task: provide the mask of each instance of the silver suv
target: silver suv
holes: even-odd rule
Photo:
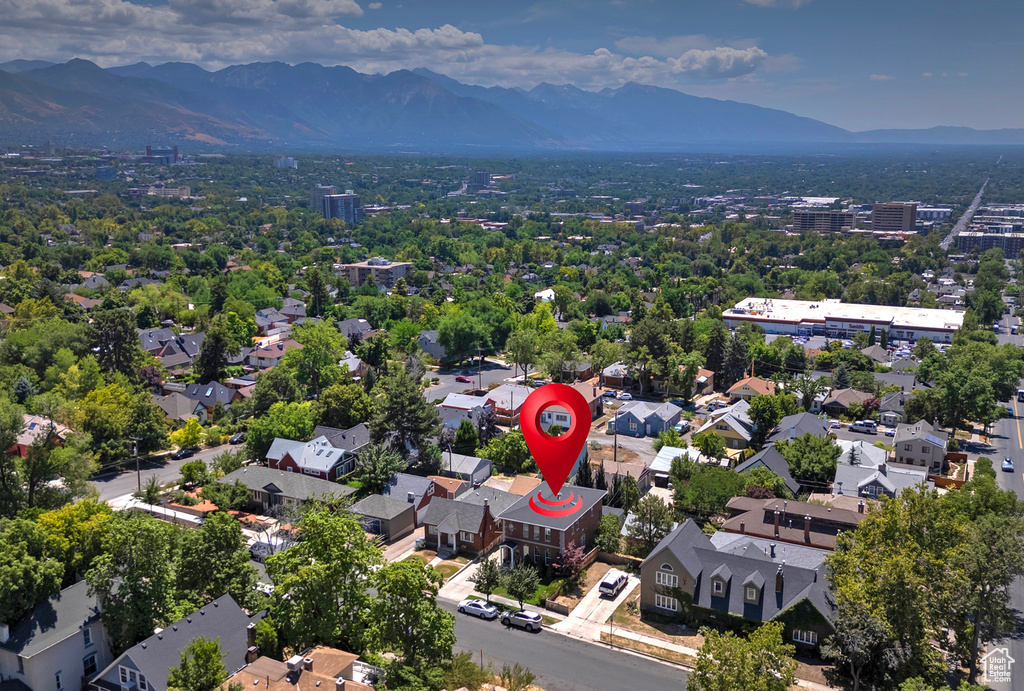
[[[524,629],[529,632],[539,631],[543,625],[541,616],[532,612],[522,610],[509,613],[508,611],[501,616],[501,623],[507,626],[515,626]]]

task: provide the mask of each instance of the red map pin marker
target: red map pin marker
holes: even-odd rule
[[[551,383],[535,390],[524,401],[520,417],[521,428],[527,445],[535,460],[552,495],[557,496],[578,458],[586,442],[590,427],[591,415],[590,407],[583,395],[571,386]],[[557,437],[549,435],[540,426],[540,417],[544,410],[556,405],[565,409],[571,414],[571,423],[568,431]]]

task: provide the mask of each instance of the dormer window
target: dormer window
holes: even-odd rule
[[[713,593],[716,595],[720,595],[724,593],[724,582],[720,580],[715,580],[711,583],[713,583]]]
[[[748,587],[744,590],[746,590],[746,599],[749,601],[756,601],[758,598],[758,592],[757,588],[752,587]]]

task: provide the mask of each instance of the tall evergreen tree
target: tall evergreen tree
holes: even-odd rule
[[[407,458],[412,449],[419,449],[426,438],[436,436],[440,427],[440,419],[434,406],[427,402],[420,389],[403,369],[386,379],[383,386],[385,393],[378,401],[377,413],[371,425],[371,436],[377,444],[393,437],[393,444],[397,451]]]
[[[594,484],[594,488],[600,490],[608,490],[605,471],[604,461],[602,460],[597,471]]]
[[[577,471],[575,484],[580,487],[593,487],[594,482],[593,471],[588,458],[586,456],[580,463]]]
[[[888,348],[888,335],[886,329],[882,329],[880,333],[879,345],[883,348]]]
[[[729,343],[724,365],[725,385],[730,386],[743,377],[746,368],[748,363],[748,355],[746,345],[736,332],[734,333]]]
[[[716,322],[710,334],[704,351],[706,367],[720,376],[724,375],[724,368],[729,341],[728,332],[722,322]]]
[[[207,329],[194,364],[194,369],[200,383],[219,381],[225,377],[228,365],[229,357],[240,354],[239,344],[233,339],[228,327],[226,318],[222,313],[212,319],[209,328]]]
[[[868,347],[875,345],[877,340],[876,333],[876,329],[875,325],[871,325],[868,337]]]
[[[833,384],[835,389],[846,389],[851,387],[851,380],[848,371],[844,365],[840,364],[838,368],[835,371],[833,377]]]

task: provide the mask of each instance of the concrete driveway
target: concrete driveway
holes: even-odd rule
[[[566,619],[553,625],[552,628],[567,634],[587,639],[600,640],[600,634],[602,630],[608,630],[606,626],[608,619],[614,612],[632,593],[640,584],[639,578],[633,575],[629,575],[626,587],[613,599],[602,597],[599,588],[600,584],[595,585],[572,611]]]

